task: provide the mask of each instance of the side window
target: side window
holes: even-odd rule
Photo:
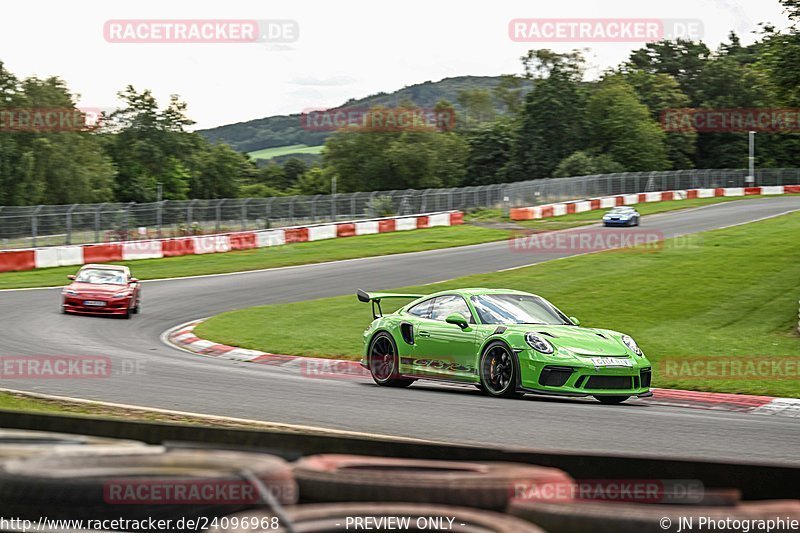
[[[474,323],[472,315],[466,302],[461,296],[453,295],[447,295],[434,298],[433,310],[430,318],[435,320],[444,321],[449,314],[460,314],[470,323]]]
[[[410,308],[407,312],[412,315],[422,318],[430,318],[431,309],[432,307],[433,299],[428,299]]]

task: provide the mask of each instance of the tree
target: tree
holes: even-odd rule
[[[689,107],[689,97],[681,89],[676,79],[668,74],[639,71],[630,71],[624,74],[624,78],[634,89],[639,100],[649,108],[652,119],[662,124],[663,114],[669,110],[680,109]],[[687,132],[665,132],[665,144],[671,169],[689,169],[695,167],[694,157],[696,152],[697,133],[692,130]]]
[[[462,109],[463,123],[466,128],[474,127],[477,125],[494,119],[496,112],[490,91],[486,89],[478,88],[460,90],[457,98],[458,102]]]
[[[299,158],[291,158],[284,163],[283,168],[283,173],[284,179],[282,188],[284,189],[293,187],[297,181],[308,169],[307,165]]]
[[[505,171],[511,156],[512,144],[514,140],[515,124],[512,119],[503,117],[487,124],[482,124],[465,135],[468,152],[466,162],[465,175],[462,185],[470,186],[497,183],[501,183],[507,180]]]
[[[791,22],[790,27],[783,31],[779,31],[770,25],[765,26],[763,35],[764,39],[759,60],[759,66],[768,72],[770,77],[776,88],[780,99],[783,104],[789,106],[800,106],[800,73],[798,67],[800,63],[800,0],[780,0]]]
[[[604,154],[598,155],[593,155],[584,151],[578,151],[565,158],[558,166],[554,172],[554,177],[563,177],[582,176],[623,172],[624,168],[609,156]]]
[[[587,102],[587,118],[589,122],[591,145],[598,153],[607,154],[627,171],[650,171],[667,169],[669,166],[664,139],[666,134],[651,116],[648,108],[637,99],[634,89],[621,76],[613,75],[605,78],[594,91]]]
[[[339,177],[338,190],[342,192],[454,186],[460,182],[464,173],[464,161],[466,157],[466,144],[460,136],[453,132],[440,132],[433,126],[419,124],[406,129],[394,128],[388,131],[381,131],[360,126],[353,126],[336,132],[326,140],[323,162],[325,169],[335,173]]]
[[[697,91],[696,80],[711,56],[711,51],[704,43],[691,41],[680,38],[672,41],[666,40],[646,44],[644,48],[634,51],[630,56],[628,63],[622,67],[622,70],[637,70],[653,74],[667,74],[677,80],[683,92],[688,95],[692,106],[697,104],[696,95]]]
[[[512,145],[511,161],[508,167],[509,177],[515,180],[548,177],[562,159],[581,148],[584,144],[585,126],[584,120],[585,100],[584,91],[580,85],[583,60],[579,53],[560,54],[547,50],[535,50],[522,58],[526,73],[536,79],[534,88],[526,97],[515,139]]]
[[[252,163],[247,156],[232,149],[229,145],[219,143],[213,145],[207,150],[203,151],[200,155],[200,165],[199,172],[191,184],[192,198],[212,198],[217,199],[238,197],[239,186],[242,182],[242,176],[252,177],[255,172]]]

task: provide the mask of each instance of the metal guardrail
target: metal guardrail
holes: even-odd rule
[[[206,234],[344,220],[353,220],[388,215],[411,215],[425,212],[481,208],[500,209],[607,195],[679,189],[800,184],[800,168],[787,169],[759,169],[753,181],[747,181],[748,171],[743,169],[704,169],[657,172],[637,172],[534,180],[511,183],[456,188],[362,192],[347,194],[261,198],[203,199],[146,203],[116,203],[22,206],[0,206],[0,249],[106,242]]]

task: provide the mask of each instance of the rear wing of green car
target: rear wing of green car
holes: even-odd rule
[[[382,316],[382,312],[380,304],[382,299],[416,299],[425,295],[417,294],[385,293],[368,293],[360,289],[358,289],[356,294],[359,301],[366,303],[372,303],[373,318],[376,319]]]

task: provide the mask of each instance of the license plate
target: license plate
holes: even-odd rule
[[[590,359],[595,366],[609,366],[628,367],[632,367],[632,360],[625,358],[601,357],[595,357]]]
[[[85,306],[100,307],[106,306],[106,301],[88,300],[83,302]]]

